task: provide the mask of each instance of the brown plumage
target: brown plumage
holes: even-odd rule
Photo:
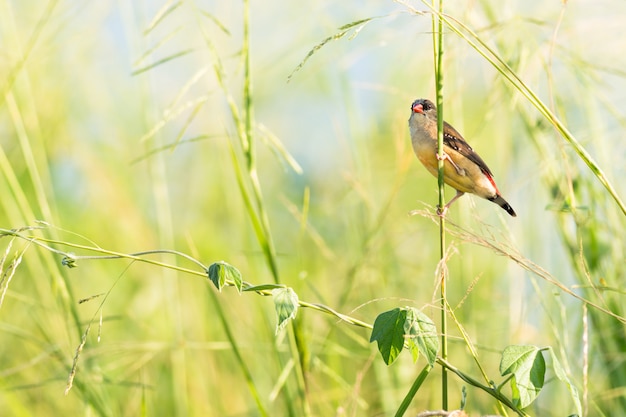
[[[463,138],[461,134],[444,120],[444,156],[438,156],[437,133],[437,110],[433,103],[426,99],[420,99],[413,102],[411,106],[411,115],[409,119],[409,125],[414,152],[420,161],[433,176],[438,177],[438,159],[444,159],[444,182],[457,190],[457,195],[444,206],[442,214],[447,210],[450,205],[465,193],[472,193],[489,200],[499,205],[512,216],[516,217],[516,213],[506,200],[502,197],[493,178],[492,172],[482,159]]]

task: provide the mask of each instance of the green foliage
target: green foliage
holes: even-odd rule
[[[277,320],[276,333],[285,328],[285,327],[289,320],[295,319],[297,313],[299,300],[297,294],[290,288],[278,288],[272,290],[272,294],[277,315]]]
[[[241,294],[243,283],[242,274],[233,266],[223,261],[222,261],[211,264],[207,273],[209,278],[220,292],[228,280],[231,281]]]
[[[420,311],[410,307],[398,308],[382,313],[376,318],[370,339],[370,343],[376,341],[384,362],[388,365],[394,362],[406,344],[411,352],[414,362],[418,361],[419,353],[424,354],[428,363],[432,367],[435,362],[439,348],[439,344],[435,325],[430,318]]]
[[[404,340],[406,320],[407,311],[404,309],[396,308],[396,309],[380,314],[376,319],[374,323],[374,327],[370,338],[370,342],[376,341],[380,352],[384,361],[387,365],[393,363],[404,347],[405,339]]]
[[[500,364],[500,372],[503,377],[512,373],[511,388],[513,392],[513,402],[521,408],[525,408],[533,402],[543,387],[546,368],[544,359],[541,352],[541,349],[534,346],[525,346],[513,345],[504,349]]]
[[[424,354],[429,365],[434,366],[439,348],[439,341],[437,331],[434,323],[425,314],[418,310],[411,308],[407,308],[405,327],[405,331],[411,352],[413,356],[413,360],[416,362],[420,351]]]
[[[528,407],[538,396],[544,385],[546,369],[545,361],[542,352],[545,350],[552,353],[552,362],[554,372],[558,379],[567,385],[570,392],[572,401],[575,405],[578,415],[582,415],[582,409],[579,396],[577,390],[573,385],[553,352],[551,348],[543,349],[534,346],[524,345],[513,345],[505,348],[502,354],[500,365],[500,372],[502,376],[511,375],[510,383],[513,396],[512,398],[515,405],[524,408]]]
[[[552,367],[555,374],[558,379],[566,385],[570,393],[571,399],[577,411],[577,416],[582,416],[583,412],[579,394],[578,390],[569,377],[563,368],[553,350],[550,346],[547,350],[551,353]]]

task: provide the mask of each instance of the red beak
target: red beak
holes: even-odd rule
[[[412,111],[415,113],[423,113],[423,105],[418,103],[417,103],[412,107]]]

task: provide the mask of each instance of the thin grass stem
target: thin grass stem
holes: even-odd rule
[[[488,384],[492,384],[492,383],[485,370],[478,358],[478,353],[474,345],[470,339],[465,329],[460,322],[456,316],[453,309],[449,305],[446,299],[446,308],[452,319],[460,332],[463,339],[480,372],[484,380]],[[507,415],[506,411],[502,403],[498,402],[497,404],[501,414],[505,417]]]
[[[414,397],[421,386],[430,372],[432,368],[430,364],[426,364],[416,379],[413,383],[409,391],[403,400],[399,408],[395,413],[395,417],[402,417],[405,413]]]
[[[437,125],[438,155],[444,155],[443,140],[443,73],[442,62],[444,50],[443,41],[443,22],[441,18],[434,15],[432,19],[434,51],[437,111]],[[447,324],[447,293],[446,272],[447,268],[440,268],[441,318],[441,354],[443,359],[447,360],[448,355]],[[444,160],[439,158],[438,165],[438,186],[439,210],[444,210],[445,202],[444,171]],[[446,247],[445,236],[445,219],[443,215],[439,218],[439,237],[440,261],[445,262]],[[442,409],[448,410],[448,377],[446,369],[442,366]],[[438,6],[441,15],[443,12],[443,0],[439,0]]]
[[[521,410],[508,398],[492,386],[488,386],[481,383],[463,372],[439,356],[436,361],[443,367],[457,375],[460,379],[473,386],[482,390],[502,403],[522,417],[529,417],[529,415],[522,410]]]
[[[212,303],[216,310],[220,321],[228,339],[231,348],[239,366],[244,375],[248,388],[253,397],[257,407],[258,412],[263,416],[269,416],[269,415],[264,406],[249,369],[238,347],[238,345],[231,330],[221,305],[215,293],[214,289],[207,286],[207,290],[210,295]]]

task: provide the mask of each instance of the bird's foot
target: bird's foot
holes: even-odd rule
[[[443,208],[439,205],[437,205],[437,215],[442,218],[445,217],[446,213],[447,213],[448,209],[451,205],[453,203],[459,198],[464,195],[464,192],[457,190],[457,192],[455,196],[449,202],[443,206]]]
[[[449,155],[444,152],[443,155],[441,155],[438,153],[436,153],[436,156],[437,160],[445,160],[450,158]]]
[[[447,153],[443,152],[443,156],[436,152],[436,156],[437,160],[441,160],[443,161],[448,160],[451,164],[456,170],[458,174],[464,176],[465,174],[465,170],[459,167],[452,159]]]

